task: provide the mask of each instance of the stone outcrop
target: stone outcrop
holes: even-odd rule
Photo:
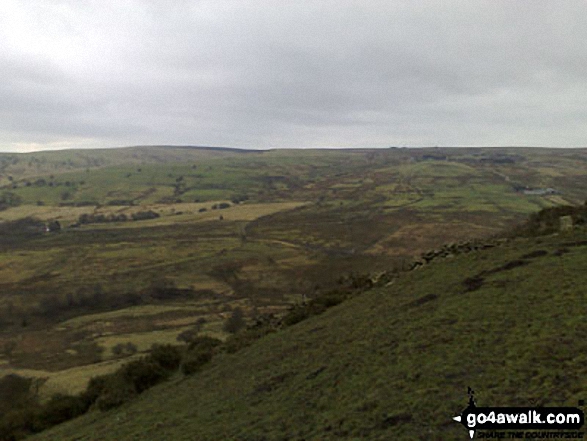
[[[408,270],[414,270],[432,262],[433,260],[441,258],[450,258],[458,255],[495,247],[507,241],[507,239],[493,239],[491,240],[477,240],[454,243],[449,243],[444,245],[438,249],[428,251],[421,254],[420,258],[415,259],[410,265]]]

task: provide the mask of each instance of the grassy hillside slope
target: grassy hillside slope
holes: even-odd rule
[[[248,441],[354,439],[387,440],[455,440],[468,438],[464,428],[450,419],[467,405],[467,386],[474,388],[480,406],[573,405],[587,396],[587,309],[586,298],[587,234],[583,229],[562,235],[516,240],[499,247],[433,262],[424,268],[403,275],[388,286],[367,292],[326,312],[263,339],[236,354],[219,354],[204,371],[189,378],[170,382],[146,392],[136,401],[107,413],[94,412],[33,438],[37,440],[244,440]]]
[[[543,207],[583,203],[587,192],[587,149],[449,148],[405,149],[300,149],[261,151],[152,146],[117,149],[67,151],[26,154],[0,154],[0,377],[13,372],[45,381],[38,391],[43,400],[55,392],[81,391],[91,376],[114,368],[131,355],[114,351],[121,345],[134,345],[143,353],[154,343],[174,343],[180,334],[197,329],[204,334],[224,338],[223,325],[233,309],[240,308],[249,322],[266,313],[280,314],[290,306],[338,287],[338,280],[352,274],[376,273],[408,267],[414,256],[439,246],[495,234]],[[152,212],[160,216],[134,222],[133,216]],[[47,233],[45,229],[59,221],[61,228]]]

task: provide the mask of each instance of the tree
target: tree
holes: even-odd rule
[[[225,332],[234,334],[240,330],[245,326],[244,314],[241,308],[237,306],[233,311],[230,317],[226,321],[223,328]]]
[[[14,193],[10,192],[3,192],[0,196],[0,210],[6,209],[10,207],[14,207],[20,205],[22,201],[22,198],[18,195]]]
[[[47,226],[47,231],[50,232],[56,232],[61,230],[61,225],[59,221],[56,220],[50,221]]]

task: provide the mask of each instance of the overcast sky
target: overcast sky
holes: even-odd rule
[[[204,145],[258,148],[281,147],[352,147],[490,145],[586,146],[587,137],[587,2],[580,0],[428,0],[360,0],[214,0],[210,1],[72,0],[0,0],[0,151],[25,151],[56,148],[109,147],[148,144]]]

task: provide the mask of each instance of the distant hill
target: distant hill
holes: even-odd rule
[[[587,288],[587,234],[583,228],[562,234],[513,240],[498,247],[435,261],[421,269],[406,273],[386,286],[368,291],[317,316],[262,339],[239,353],[218,355],[204,371],[189,378],[169,382],[143,393],[136,401],[106,413],[94,412],[33,438],[37,440],[239,440],[243,441],[367,439],[372,440],[450,440],[469,439],[463,427],[452,420],[467,404],[467,387],[475,389],[478,406],[575,405],[587,396]]]
[[[51,173],[55,174],[89,168],[99,168],[122,165],[180,163],[190,161],[232,156],[255,151],[232,148],[200,147],[196,146],[136,146],[132,147],[99,149],[81,149],[39,152],[22,154],[10,153],[0,153],[0,183],[10,175],[18,176],[19,178],[44,175]]]

